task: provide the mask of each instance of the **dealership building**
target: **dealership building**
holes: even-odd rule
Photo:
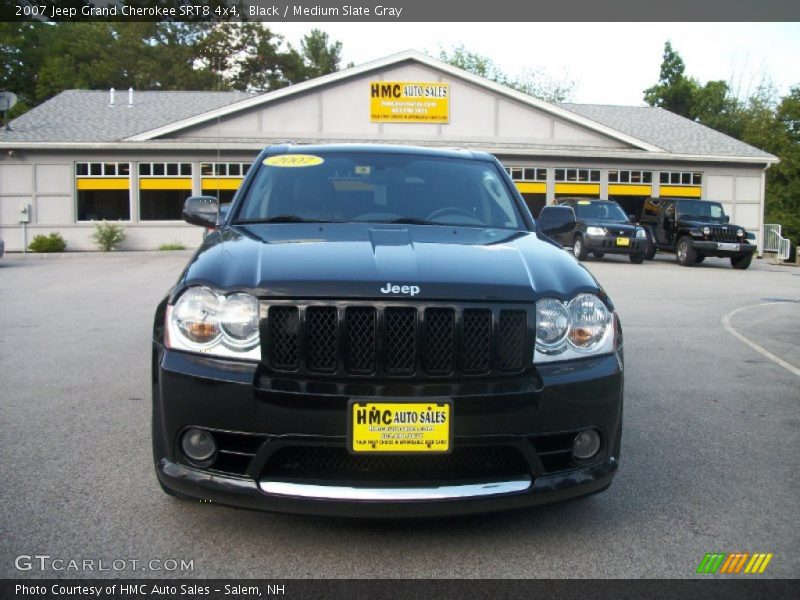
[[[229,202],[258,151],[271,143],[376,143],[465,148],[493,152],[506,168],[534,215],[563,196],[616,199],[631,213],[648,197],[681,197],[721,201],[732,221],[756,234],[760,246],[763,224],[766,171],[778,158],[664,109],[545,102],[411,50],[268,93],[67,90],[11,122],[8,130],[0,131],[0,236],[9,251],[21,251],[34,235],[59,231],[71,250],[92,250],[93,220],[120,221],[126,228],[125,249],[154,249],[162,244],[179,242],[191,248],[201,241],[202,231],[181,221],[181,206],[189,195],[212,195]]]

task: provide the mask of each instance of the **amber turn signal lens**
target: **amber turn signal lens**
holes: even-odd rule
[[[218,328],[216,324],[205,322],[191,322],[185,324],[187,334],[194,340],[198,342],[210,341],[218,335]]]

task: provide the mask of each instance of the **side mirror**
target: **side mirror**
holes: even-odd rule
[[[213,228],[217,226],[219,217],[219,205],[218,201],[215,197],[207,196],[197,196],[193,197],[189,197],[185,202],[182,213],[183,218],[187,223],[208,228]]]
[[[723,218],[724,223],[730,223],[730,217],[728,215],[724,215]]]
[[[636,220],[636,215],[632,214],[628,214],[630,215],[627,215],[628,219],[631,223],[635,223],[637,219]]]
[[[576,224],[574,210],[568,206],[547,206],[542,209],[536,223],[538,232],[550,236],[555,234],[566,233],[572,230]]]

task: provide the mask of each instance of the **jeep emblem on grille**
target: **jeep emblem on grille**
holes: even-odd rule
[[[411,296],[415,296],[419,294],[421,290],[420,286],[412,285],[405,285],[401,286],[397,285],[393,285],[388,281],[384,288],[380,288],[380,292],[384,294],[406,294]]]

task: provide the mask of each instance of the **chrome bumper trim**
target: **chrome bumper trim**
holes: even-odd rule
[[[531,477],[521,477],[513,480],[473,484],[447,485],[432,487],[363,487],[308,484],[263,480],[258,483],[263,492],[274,495],[331,500],[394,501],[444,500],[482,497],[524,492],[532,487]]]

